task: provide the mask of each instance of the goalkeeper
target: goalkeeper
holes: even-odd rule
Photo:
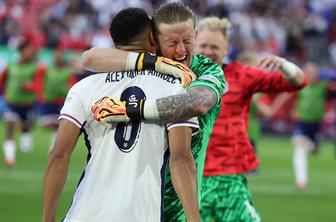
[[[191,9],[179,2],[173,2],[162,5],[155,12],[153,17],[154,23],[155,39],[158,41],[162,55],[184,64],[190,67],[199,78],[190,84],[187,93],[161,98],[154,101],[149,100],[141,104],[141,109],[134,109],[134,107],[127,107],[127,115],[125,115],[123,121],[143,119],[159,119],[167,121],[183,119],[195,116],[198,116],[200,127],[200,132],[192,137],[192,151],[197,166],[198,196],[200,196],[203,167],[207,145],[209,140],[214,122],[220,110],[220,102],[222,94],[227,91],[227,87],[222,69],[216,64],[200,55],[194,55],[195,38],[196,34],[195,27],[195,17]],[[154,68],[159,72],[164,72],[162,62],[154,56],[132,53],[115,49],[103,49],[95,48],[84,53],[83,61],[84,65],[87,69],[100,72],[103,71],[113,71],[145,68],[150,67]],[[182,206],[173,188],[169,172],[166,177],[166,186],[164,204],[164,215],[165,221],[185,221]],[[154,41],[154,38],[149,38],[148,41]],[[180,74],[183,80],[183,69]],[[176,70],[173,63],[171,69]],[[117,121],[123,120],[118,116]],[[175,71],[175,75],[179,74]]]

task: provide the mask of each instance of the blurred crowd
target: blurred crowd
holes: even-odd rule
[[[264,0],[213,0],[199,1],[185,0],[184,2],[194,10],[198,19],[211,15],[228,18],[232,23],[231,47],[229,59],[234,59],[244,49],[255,51],[261,54],[271,53],[289,57],[299,63],[309,60],[315,61],[321,65],[336,67],[336,0],[276,0],[272,1]],[[25,0],[1,0],[0,5],[0,45],[5,45],[9,47],[16,47],[23,35],[37,47],[46,47],[55,48],[60,46],[65,48],[82,50],[93,46],[110,47],[114,45],[110,39],[108,29],[110,20],[120,9],[131,6],[144,8],[150,14],[163,0]]]
[[[336,0],[206,0],[202,1],[184,0],[194,11],[198,20],[211,15],[228,18],[231,23],[230,47],[226,63],[237,59],[242,52],[251,52],[258,57],[269,53],[282,56],[302,66],[309,61],[313,61],[318,67],[318,75],[323,79],[336,81]],[[140,7],[145,9],[149,15],[165,0],[18,0],[0,0],[0,58],[4,58],[0,62],[1,71],[7,63],[15,61],[18,54],[13,53],[24,39],[32,44],[36,50],[39,62],[47,66],[53,63],[53,54],[55,49],[66,49],[71,52],[80,51],[93,47],[114,47],[110,36],[109,29],[111,18],[120,10],[126,7]],[[292,110],[293,105],[289,101],[270,122],[266,122],[266,126],[277,132],[290,132],[292,125],[292,118],[289,112],[282,112],[286,110]],[[333,126],[336,120],[336,114],[333,103],[327,103],[325,119],[326,126],[325,135],[336,136],[336,130]],[[78,60],[71,60],[71,68],[75,74],[85,74],[81,68]],[[77,75],[81,78],[86,75]]]

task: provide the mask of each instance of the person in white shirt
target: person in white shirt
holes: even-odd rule
[[[107,127],[95,120],[90,107],[96,102],[95,108],[99,108],[102,96],[118,98],[131,104],[141,99],[154,99],[185,92],[178,79],[170,75],[162,74],[152,70],[144,71],[126,71],[92,75],[80,81],[70,89],[60,115],[60,123],[55,144],[50,154],[44,180],[43,203],[43,222],[55,221],[57,204],[66,180],[70,158],[81,131],[84,135],[88,153],[87,164],[79,183],[69,210],[65,217],[64,222],[103,222],[107,221],[128,222],[151,222],[162,221],[165,168],[168,158],[174,186],[180,198],[189,221],[200,221],[197,192],[196,167],[191,151],[191,140],[192,132],[197,133],[198,123],[196,118],[175,122],[156,121],[120,123]],[[131,51],[156,51],[154,41],[150,40],[151,22],[145,11],[137,8],[130,8],[120,11],[112,20],[110,31],[116,47]],[[114,101],[110,100],[111,106]]]

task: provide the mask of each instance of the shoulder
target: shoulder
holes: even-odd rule
[[[215,63],[210,59],[206,58],[202,55],[198,54],[195,54],[193,58],[192,64],[191,67],[192,71],[194,71],[198,76],[206,74],[220,75],[224,75],[222,68],[217,64]]]
[[[245,65],[237,61],[234,61],[230,63],[225,65],[224,67],[224,71],[226,72],[231,71],[240,72],[244,72],[255,73],[260,71],[262,70],[257,67]]]
[[[82,79],[72,86],[70,90],[72,92],[84,93],[88,93],[89,88],[90,89],[93,89],[97,84],[98,83],[102,82],[101,81],[106,79],[106,75],[109,73],[101,73],[97,74],[93,74]]]
[[[244,65],[237,61],[235,61],[229,64],[224,67],[224,72],[227,73],[235,73],[239,74],[239,77],[242,78],[249,78],[249,77],[253,78],[257,76],[270,75],[275,77],[278,75],[282,76],[281,75],[281,73],[279,71],[275,72],[269,72],[262,69],[258,67],[254,66]]]
[[[203,56],[204,55],[199,54],[195,54],[193,57],[191,68],[197,68],[201,67],[208,68],[215,67],[221,70],[221,67],[210,59]]]
[[[196,64],[194,65],[203,64],[215,64],[211,59],[207,58],[200,54],[195,54],[193,57],[193,63],[194,63]],[[191,64],[193,65],[195,64]]]
[[[227,64],[223,64],[223,69],[225,72],[235,70],[239,70],[245,67],[241,64],[241,63],[237,61],[233,61],[233,62]]]

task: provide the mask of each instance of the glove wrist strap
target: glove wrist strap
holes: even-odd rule
[[[133,101],[132,105],[128,104],[126,105],[126,109],[127,115],[132,121],[137,120],[137,121],[145,119],[157,120],[161,119],[160,118],[156,102],[156,100],[150,100],[146,101],[146,106],[145,104],[145,100],[139,100],[137,101],[136,102],[136,106]]]
[[[144,119],[143,110],[145,101],[141,99],[131,103],[133,104],[131,106],[128,102],[126,105],[126,111],[127,115],[132,121],[136,120],[140,120]]]
[[[150,69],[148,70],[155,70],[155,64],[157,60],[157,56],[152,54],[146,53],[140,53],[137,58],[135,68],[138,71]]]

